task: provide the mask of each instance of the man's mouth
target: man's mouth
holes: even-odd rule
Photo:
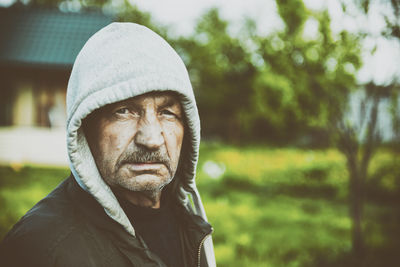
[[[161,168],[165,167],[165,164],[160,162],[127,162],[126,164],[128,168],[132,171],[137,172],[156,172],[160,170]]]

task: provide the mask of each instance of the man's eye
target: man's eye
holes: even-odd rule
[[[161,113],[161,115],[163,115],[177,117],[176,114],[171,111],[167,110],[163,110],[159,113]]]
[[[129,113],[129,109],[127,108],[121,108],[117,110],[114,112],[117,114],[128,114]]]

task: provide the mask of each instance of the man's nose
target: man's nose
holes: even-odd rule
[[[151,119],[146,119],[139,124],[138,127],[137,133],[136,133],[134,141],[135,141],[136,145],[142,146],[146,148],[151,150],[155,150],[161,147],[164,143],[164,141],[162,129],[159,122],[158,122],[156,118],[149,118]]]

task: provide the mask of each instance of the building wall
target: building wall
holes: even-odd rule
[[[66,115],[66,108],[65,104],[66,96],[66,88],[63,86],[51,84],[41,83],[25,82],[16,84],[15,89],[16,93],[13,101],[12,124],[14,126],[28,126],[51,127],[65,127]]]
[[[12,118],[12,125],[17,126],[34,126],[35,124],[36,111],[35,107],[34,94],[33,87],[31,83],[20,83],[15,86],[16,93],[13,107]]]

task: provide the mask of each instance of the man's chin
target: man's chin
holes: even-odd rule
[[[173,180],[169,176],[161,175],[157,173],[140,173],[130,177],[125,177],[119,181],[118,182],[119,186],[120,186],[131,191],[148,191],[159,190],[161,189],[172,181]]]

